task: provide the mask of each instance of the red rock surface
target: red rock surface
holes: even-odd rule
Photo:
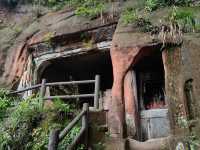
[[[115,32],[112,43],[111,54],[112,61],[113,67],[113,71],[114,81],[112,89],[112,101],[109,112],[109,116],[110,124],[109,122],[110,131],[111,135],[119,137],[123,137],[126,131],[124,127],[126,126],[125,117],[125,113],[133,117],[132,119],[136,121],[138,120],[137,116],[137,110],[136,105],[134,102],[134,95],[137,95],[137,93],[134,93],[133,87],[130,87],[129,83],[126,81],[127,80],[131,80],[127,73],[135,63],[143,57],[148,55],[152,53],[154,46],[158,45],[158,43],[154,43],[148,34],[143,33],[139,34],[134,32],[132,27],[125,27],[119,23]],[[126,80],[125,79],[126,75],[127,76]],[[137,124],[137,122],[134,123]]]

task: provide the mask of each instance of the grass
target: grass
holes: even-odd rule
[[[195,32],[195,30],[198,30],[200,25],[198,19],[197,21],[196,16],[193,10],[189,9],[180,8],[176,7],[173,7],[172,11],[169,14],[167,18],[167,19],[172,25],[177,26],[178,26],[178,28],[184,32]]]
[[[122,17],[122,23],[125,25],[131,24],[135,22],[139,19],[138,12],[136,9],[129,7],[130,8],[126,8],[122,14],[121,19]]]
[[[75,14],[79,16],[88,17],[92,19],[97,17],[101,15],[105,10],[105,5],[103,1],[93,0],[86,0],[88,1],[84,1],[81,5],[76,8],[75,13]]]
[[[154,11],[159,8],[170,6],[188,6],[192,5],[192,0],[146,0],[145,7],[146,10],[151,12]]]

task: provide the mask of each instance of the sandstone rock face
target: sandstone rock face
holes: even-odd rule
[[[97,28],[101,26],[114,25],[118,22],[118,16],[113,18],[99,18],[92,20],[76,16],[73,11],[65,10],[46,14],[40,18],[35,18],[33,12],[28,9],[21,9],[14,13],[6,12],[8,11],[0,7],[0,87],[12,87],[16,85],[21,84],[20,79],[29,80],[32,82],[34,77],[27,73],[27,68],[30,57],[32,54],[30,47],[37,45],[40,43],[45,42],[52,41],[58,53],[62,53],[64,48],[62,50],[63,43],[66,47],[73,43],[75,45],[78,43],[73,41],[75,36],[80,35],[85,31],[95,30]],[[110,51],[112,60],[114,81],[111,93],[111,97],[105,98],[111,101],[107,103],[109,130],[113,137],[124,137],[126,134],[133,137],[138,134],[137,132],[139,124],[137,100],[137,92],[135,74],[133,70],[131,69],[142,57],[150,55],[156,49],[161,47],[163,43],[148,33],[140,32],[130,25],[125,26],[119,21],[114,35],[112,38],[112,47]],[[200,70],[200,55],[199,34],[184,35],[183,43],[182,46],[176,47],[172,47],[172,50],[167,48],[166,47],[162,53],[165,73],[165,85],[168,105],[170,113],[170,117],[171,127],[175,133],[176,126],[178,129],[177,117],[183,116],[185,117],[189,114],[187,106],[188,100],[185,95],[184,90],[184,83],[189,79],[193,79],[193,95],[194,99],[193,106],[195,106],[192,113],[196,117],[200,117],[200,113],[199,109],[200,103],[198,100],[200,97],[200,76],[199,78]],[[167,12],[166,8],[165,10],[154,14],[150,17],[153,23],[158,22],[159,18],[157,15],[163,15]],[[98,39],[99,35],[94,32],[90,34],[94,34],[94,39]]]
[[[152,54],[155,49],[160,50],[163,45],[162,38],[152,36],[148,33],[140,32],[131,25],[125,26],[119,21],[117,28],[113,37],[111,52],[111,56],[113,65],[113,69],[114,81],[112,91],[112,110],[109,111],[109,115],[112,123],[110,126],[110,131],[115,137],[117,133],[120,138],[127,131],[123,128],[125,123],[128,130],[130,122],[126,118],[127,114],[133,117],[135,126],[133,124],[132,127],[134,128],[137,127],[137,117],[138,107],[134,105],[135,96],[137,95],[135,90],[131,89],[126,80],[132,81],[126,77],[133,66],[143,57],[147,56]],[[170,47],[163,49],[162,53],[165,75],[165,82],[166,98],[168,105],[169,111],[169,115],[171,126],[172,131],[175,135],[175,129],[178,133],[181,127],[177,124],[177,118],[184,117],[184,119],[187,115],[187,100],[185,96],[184,88],[184,84],[186,80],[191,78],[195,80],[193,94],[194,98],[198,97],[197,91],[199,91],[199,78],[195,75],[199,74],[197,67],[199,67],[198,60],[195,60],[199,55],[197,40],[198,34],[194,34],[189,37],[183,34],[183,38],[179,35],[175,42],[169,35],[165,44],[170,43],[176,43],[180,45],[181,41],[185,42],[182,47],[180,46]],[[168,12],[166,9],[150,16],[151,20],[153,20],[153,24],[159,24],[158,21],[159,15]],[[200,105],[196,100],[195,104]],[[200,112],[197,110],[193,110],[194,112]],[[196,117],[200,114],[196,113]],[[190,45],[197,45],[194,47]],[[194,36],[196,38],[190,38]],[[120,126],[116,126],[117,123]]]
[[[4,8],[0,8],[0,59],[0,87],[14,87],[18,84],[21,77],[26,68],[28,57],[30,54],[29,49],[32,45],[44,42],[47,42],[52,39],[57,45],[55,46],[61,46],[57,43],[63,44],[64,43],[66,44],[71,38],[73,41],[73,36],[78,34],[80,36],[83,31],[89,31],[97,28],[100,26],[111,26],[115,24],[118,19],[118,16],[111,16],[108,12],[107,16],[100,17],[96,19],[92,20],[85,18],[76,16],[73,10],[63,10],[56,12],[52,12],[45,14],[40,18],[36,18],[32,7],[21,6],[23,7],[17,9],[13,12],[4,12]]]
[[[32,8],[28,7],[18,8],[14,11],[8,11],[7,9],[0,7],[0,20],[2,20],[0,24],[0,55],[1,59],[0,64],[1,68],[0,79],[0,87],[6,87],[10,86],[15,85],[16,81],[18,81],[21,76],[24,69],[28,54],[27,47],[27,42],[29,38],[34,32],[33,30],[27,29],[27,25],[28,27],[34,20],[34,15],[32,11]]]
[[[136,90],[135,90],[133,85],[129,85],[129,82],[133,81],[132,77],[127,72],[129,71],[130,67],[134,65],[139,59],[152,53],[154,45],[155,47],[159,43],[154,43],[149,35],[144,33],[135,33],[133,27],[125,27],[119,22],[117,28],[113,37],[111,52],[111,56],[112,60],[113,68],[114,81],[112,91],[112,109],[109,110],[109,119],[111,119],[112,125],[110,125],[110,132],[115,136],[117,135],[122,137],[124,133],[125,119],[125,114],[130,117],[130,116],[134,117],[132,119],[136,121],[137,119],[137,110],[136,103],[133,101],[136,100],[137,94]],[[132,128],[134,128],[134,124],[138,124],[132,122]]]

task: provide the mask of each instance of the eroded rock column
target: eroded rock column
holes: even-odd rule
[[[136,75],[134,71],[135,70],[130,69],[127,73],[125,77],[124,84],[124,92],[125,110],[125,116],[127,131],[127,136],[135,137],[137,130],[138,114],[137,97],[137,90],[136,79]]]
[[[112,89],[112,97],[110,105],[110,107],[108,115],[109,128],[111,136],[116,137],[123,137],[125,134],[126,123],[125,122],[125,111],[124,92],[124,82],[125,76],[129,69],[129,68],[133,61],[135,57],[134,56],[138,53],[138,49],[134,49],[124,48],[126,49],[119,48],[116,46],[111,49],[111,56],[112,60],[113,68],[114,81]],[[132,97],[128,99],[133,101]],[[131,109],[130,114],[132,114],[131,111],[132,111]],[[132,109],[133,107],[129,108]]]

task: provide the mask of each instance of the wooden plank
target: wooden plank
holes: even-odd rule
[[[11,92],[8,94],[16,94],[25,92],[31,90],[36,89],[42,86],[40,85],[42,84],[38,84],[33,86],[20,90]]]
[[[74,118],[68,125],[65,129],[64,128],[62,132],[61,130],[61,133],[59,135],[59,140],[61,141],[68,133],[74,126],[82,117],[86,112],[84,109],[83,111]]]
[[[58,98],[61,99],[72,99],[81,98],[85,98],[94,97],[94,94],[82,94],[80,95],[65,95],[55,96],[45,97],[44,100],[50,100]]]
[[[68,85],[79,84],[86,84],[95,83],[95,80],[85,80],[83,81],[77,81],[63,82],[59,82],[47,83],[44,85],[49,86],[64,85]],[[10,92],[10,94],[16,94],[25,92],[31,90],[36,89],[42,86],[42,84],[38,84],[21,90],[15,91]]]
[[[81,139],[85,132],[85,128],[81,128],[80,132],[79,133],[75,138],[72,143],[68,146],[67,150],[75,150],[75,148],[79,143],[80,139]]]
[[[58,129],[54,129],[56,130],[51,131],[49,139],[48,150],[57,150],[58,145],[59,141],[59,134],[60,130]]]
[[[40,90],[40,96],[43,97],[45,96],[46,88],[46,79],[43,79],[42,82]]]
[[[40,93],[40,100],[41,108],[43,108],[44,101],[43,103],[43,101],[45,96],[46,90],[46,79],[43,79],[41,84]]]
[[[100,77],[101,76],[97,75],[95,77],[95,91],[94,102],[94,106],[97,110],[99,107],[99,97],[100,83]]]
[[[86,80],[82,81],[77,81],[63,82],[56,82],[50,83],[46,83],[46,86],[52,86],[65,85],[69,85],[80,84],[84,84],[95,83],[95,80]]]
[[[88,103],[84,103],[83,106],[83,110],[87,112],[85,114],[82,118],[82,127],[84,130],[84,140],[85,148],[88,148],[88,142],[89,144],[88,139],[89,133],[88,135],[89,130],[88,132],[89,128],[88,130],[89,126],[88,124],[89,120],[89,117],[88,119],[89,115],[89,104]]]
[[[83,135],[84,137],[85,148],[88,148],[88,123],[89,109],[89,105],[88,103],[84,103],[83,106],[83,111],[85,111],[85,113],[82,117],[82,126],[81,130],[77,136],[75,138],[68,148],[70,150],[72,150],[76,148],[76,147],[79,143],[81,138],[82,138]]]

